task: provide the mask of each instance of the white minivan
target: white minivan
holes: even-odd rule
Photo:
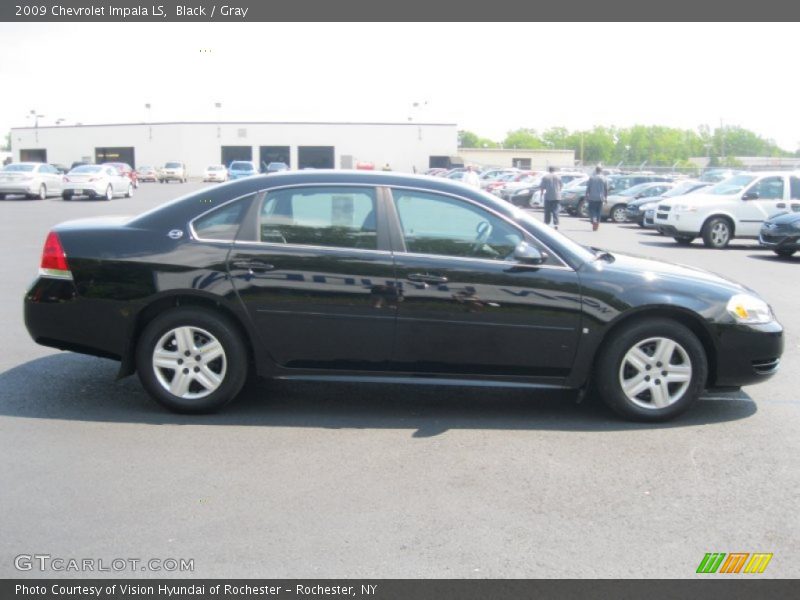
[[[672,236],[679,244],[688,245],[697,237],[702,237],[705,246],[712,248],[725,248],[734,237],[758,239],[762,223],[777,213],[784,212],[795,206],[800,210],[800,177],[797,173],[779,172],[758,172],[737,174],[705,190],[685,196],[681,196],[658,203],[655,213],[655,224],[663,234]]]

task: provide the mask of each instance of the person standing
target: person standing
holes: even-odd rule
[[[589,179],[587,183],[586,194],[586,200],[588,204],[588,211],[593,231],[597,231],[600,221],[602,208],[603,204],[607,202],[608,188],[608,183],[602,173],[602,167],[597,166],[594,173]]]
[[[472,165],[469,165],[466,170],[462,179],[462,182],[466,184],[471,186],[480,188],[480,179],[477,173],[473,168]]]
[[[548,169],[548,174],[543,177],[540,185],[544,206],[545,225],[550,225],[551,220],[555,229],[558,229],[562,183],[561,179],[555,172],[555,168],[551,165]]]

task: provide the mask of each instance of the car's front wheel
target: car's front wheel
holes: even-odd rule
[[[695,334],[685,326],[673,320],[661,318],[635,322],[622,328],[602,349],[596,365],[596,381],[601,397],[616,412],[627,419],[651,422],[668,420],[682,413],[699,397],[705,386],[708,373],[708,361],[703,347]]]
[[[200,308],[176,308],[162,314],[147,325],[138,342],[136,354],[137,371],[143,386],[154,399],[171,410],[178,412],[193,413],[211,412],[222,407],[237,395],[246,381],[248,370],[248,354],[243,340],[234,324],[225,316]]]
[[[703,242],[706,247],[717,249],[721,249],[725,248],[733,237],[733,229],[731,223],[727,218],[719,217],[715,217],[706,222],[702,231]]]
[[[609,213],[611,220],[615,223],[623,223],[627,221],[627,210],[625,205],[620,204],[612,207]]]
[[[109,185],[106,189],[105,194],[104,196],[105,200],[110,201],[113,199],[113,189],[111,185]]]

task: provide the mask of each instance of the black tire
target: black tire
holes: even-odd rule
[[[691,244],[694,240],[694,236],[682,235],[678,235],[673,238],[679,245],[687,246]]]
[[[702,236],[704,244],[707,248],[721,249],[725,248],[734,236],[733,226],[729,219],[722,217],[715,217],[707,220],[702,229]]]
[[[235,325],[226,316],[202,308],[186,307],[172,309],[158,316],[146,326],[138,341],[136,351],[136,362],[139,379],[147,392],[158,402],[172,411],[184,413],[204,413],[216,411],[228,403],[240,392],[248,376],[248,355],[245,343]],[[174,394],[164,386],[171,385],[178,373],[173,370],[171,379],[167,380],[170,374],[170,369],[156,369],[153,363],[153,357],[157,346],[167,338],[172,340],[173,346],[177,348],[177,337],[169,337],[171,331],[187,326],[201,332],[193,336],[193,343],[205,339],[204,334],[209,334],[220,344],[224,353],[220,359],[206,366],[223,377],[217,388],[206,395],[192,398]],[[201,368],[194,355],[179,358],[186,361],[183,374],[190,374]],[[187,394],[207,392],[194,378],[187,388]],[[161,349],[171,351],[168,341]]]
[[[65,201],[69,201],[71,200],[73,195],[71,193],[67,193],[65,192],[63,193],[62,194],[62,199]]]
[[[619,204],[612,207],[609,212],[609,218],[615,223],[625,223],[627,220],[627,214],[626,205],[622,204]]]
[[[776,248],[773,250],[776,255],[786,258],[793,256],[797,252],[797,248]]]
[[[45,184],[40,184],[37,194],[30,194],[26,196],[30,199],[39,200],[47,200],[47,192]]]
[[[4,193],[0,193],[0,200],[4,200],[6,198],[6,194]]]
[[[582,218],[589,218],[588,208],[588,204],[586,200],[582,200],[577,204],[576,215]]]
[[[656,422],[672,419],[687,410],[697,399],[704,390],[708,375],[708,361],[702,344],[691,330],[676,321],[664,317],[637,321],[625,325],[606,342],[599,352],[596,367],[595,383],[601,397],[608,406],[623,418],[645,422]],[[653,340],[668,340],[677,344],[676,348],[667,359],[673,369],[663,365],[654,354],[648,358],[653,361],[650,369],[638,371],[626,361],[625,356],[637,346],[641,349],[656,348],[659,342]],[[630,375],[629,381],[634,382],[639,372],[650,379],[640,385],[650,386],[632,398],[624,391],[622,381],[626,373]],[[690,371],[682,375],[688,379],[685,383],[666,384],[661,378],[665,372],[685,370],[688,365]],[[675,399],[660,407],[655,406],[651,390],[675,395]]]

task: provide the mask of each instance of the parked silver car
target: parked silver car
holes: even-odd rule
[[[159,170],[158,179],[160,183],[166,183],[170,181],[177,181],[181,183],[187,183],[187,172],[185,164],[177,161],[172,161],[170,162],[166,162],[164,166]]]
[[[85,165],[74,168],[65,176],[62,196],[63,200],[70,200],[74,197],[81,196],[87,196],[91,198],[102,198],[110,201],[115,196],[132,197],[134,192],[133,184],[130,178],[121,174],[119,170],[112,166],[102,165]]]
[[[45,200],[48,196],[61,194],[62,188],[62,176],[54,166],[45,163],[35,162],[20,162],[6,165],[0,172],[0,200],[8,195],[24,195],[29,198]]]

